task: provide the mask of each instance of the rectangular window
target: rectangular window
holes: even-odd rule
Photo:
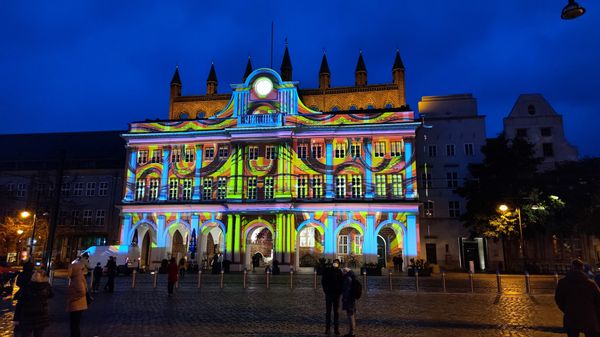
[[[338,254],[343,255],[347,255],[348,253],[348,235],[339,235],[338,238]]]
[[[226,159],[229,155],[229,147],[226,145],[220,145],[219,147],[219,151],[218,153],[219,159]]]
[[[213,198],[212,193],[213,183],[213,179],[210,177],[206,177],[202,179],[202,200],[212,200]]]
[[[88,182],[86,188],[86,196],[91,197],[95,196],[96,194],[96,183],[94,182]]]
[[[300,234],[299,243],[300,247],[304,247],[308,248],[316,246],[315,245],[315,228],[313,227],[308,227],[304,229],[300,232]]]
[[[548,137],[552,136],[551,127],[543,127],[545,128],[541,128],[541,136],[544,137]]]
[[[392,196],[395,197],[401,197],[403,194],[403,188],[402,175],[400,174],[393,174],[395,175],[391,175],[391,188]]]
[[[105,210],[97,210],[96,213],[96,226],[104,226],[105,220]]]
[[[75,183],[74,187],[73,196],[82,196],[83,192],[84,184],[81,182],[77,182],[79,183]]]
[[[354,237],[354,241],[352,246],[352,250],[353,254],[358,255],[362,255],[362,248],[363,236],[361,235],[355,235]]]
[[[432,217],[434,214],[434,205],[433,201],[425,201],[423,205],[423,209],[424,215],[428,217]]]
[[[217,186],[217,199],[222,200],[226,199],[227,195],[227,177],[218,177]]]
[[[387,195],[386,176],[380,174],[375,176],[376,186],[376,196],[379,197],[386,197]]]
[[[402,142],[398,141],[394,141],[396,142],[391,142],[391,156],[394,157],[401,157],[402,155]]]
[[[447,172],[447,187],[450,188],[457,188],[458,186],[458,177],[457,172]]]
[[[248,146],[248,160],[257,160],[259,155],[258,146]]]
[[[351,194],[352,198],[362,198],[362,190],[363,192],[362,185],[362,176],[358,175],[352,175],[351,178]]]
[[[346,196],[346,177],[344,176],[337,176],[335,177],[336,183],[336,197],[339,198],[345,198]]]
[[[154,163],[161,163],[162,151],[161,149],[155,149],[152,151],[152,155],[151,162]]]
[[[61,195],[64,197],[68,197],[69,195],[71,186],[70,183],[62,183],[61,190]]]
[[[351,148],[351,155],[353,158],[357,158],[361,156],[361,144],[359,143],[352,143]]]
[[[257,198],[257,178],[255,177],[248,177],[247,184],[247,198],[250,200],[256,200]]]
[[[384,157],[386,153],[386,149],[385,142],[376,142],[375,145],[375,151],[374,153],[375,157]]]
[[[272,160],[276,158],[276,150],[275,146],[269,145],[267,147],[266,145],[265,155],[265,159],[269,159]]]
[[[160,182],[159,179],[151,179],[149,185],[149,200],[153,201],[158,199],[159,193]]]
[[[17,186],[17,197],[25,197],[27,189],[27,185],[23,183],[19,183]],[[82,186],[83,188],[83,183]]]
[[[212,160],[214,157],[214,147],[209,147],[205,149],[205,155],[204,153],[205,159],[206,160]]]
[[[428,148],[428,156],[432,158],[437,156],[437,146],[435,145],[429,145]]]
[[[99,191],[98,195],[101,196],[107,196],[108,192],[108,183],[106,182],[100,182],[99,185]]]
[[[184,162],[189,163],[194,161],[194,146],[192,145],[187,145],[189,146],[185,146],[184,158]]]
[[[517,128],[516,131],[516,137],[527,137],[527,129],[525,128]]]
[[[448,157],[451,157],[455,156],[455,145],[453,144],[447,144],[446,147],[446,153]]]
[[[421,174],[423,188],[427,189],[431,189],[432,187],[432,178],[431,173],[425,173],[425,172]]]
[[[182,195],[183,200],[190,200],[192,199],[193,187],[193,183],[192,179],[183,179],[182,184],[183,192],[182,190],[183,195],[183,197]]]
[[[323,196],[323,183],[322,176],[313,176],[312,179],[312,197],[315,198],[322,198]]]
[[[139,150],[137,156],[138,154],[137,160],[137,164],[140,165],[146,164],[148,160],[148,151],[146,150]]]
[[[456,218],[460,216],[460,208],[459,201],[449,201],[449,217],[451,217]]]
[[[135,190],[135,200],[139,201],[144,199],[145,187],[145,185],[146,183],[144,179],[140,179],[136,181]]]
[[[318,159],[319,159],[322,157],[323,149],[323,145],[321,144],[313,144],[312,147],[312,157]]]
[[[173,163],[177,163],[181,161],[181,149],[178,147],[173,147],[171,151],[172,151],[171,156],[171,162]]]
[[[48,196],[52,198],[54,195],[55,185],[54,183],[50,183],[48,186]]]
[[[268,177],[265,177],[264,186],[264,198],[267,199],[273,199],[274,197],[274,177],[270,176],[266,176]]]
[[[78,225],[80,220],[80,211],[78,210],[73,210],[71,213],[71,225],[74,226]]]
[[[308,176],[300,175],[302,176],[298,176],[297,181],[297,197],[301,199],[303,199],[307,198],[308,194]]]
[[[92,220],[93,212],[92,210],[84,210],[83,213],[83,218],[82,218],[84,227],[85,226],[88,226],[92,224]]]
[[[553,144],[551,143],[544,143],[542,144],[543,156],[546,157],[553,157],[554,155],[553,148]]]
[[[298,145],[297,150],[297,152],[298,158],[302,159],[306,159],[308,155],[308,146],[305,144],[301,144],[303,145]]]
[[[346,154],[346,149],[345,144],[341,143],[336,143],[335,148],[335,158],[345,158]]]
[[[473,156],[474,154],[474,145],[471,143],[466,143],[465,145],[464,143],[464,147],[465,155],[468,156]]]
[[[177,200],[179,197],[179,186],[178,179],[174,178],[170,178],[172,179],[169,179],[169,194],[168,196],[169,200]]]

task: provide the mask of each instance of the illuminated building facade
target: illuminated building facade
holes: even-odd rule
[[[367,262],[390,263],[393,256],[401,254],[405,261],[419,254],[418,205],[414,153],[415,131],[420,124],[414,121],[414,114],[404,107],[403,68],[401,84],[366,86],[366,68],[363,77],[357,75],[357,86],[343,89],[323,89],[317,94],[305,93],[307,100],[335,101],[354,96],[354,102],[325,112],[312,109],[305,104],[296,82],[291,81],[291,65],[287,48],[281,73],[265,68],[252,70],[250,62],[242,84],[232,85],[233,91],[219,110],[189,119],[179,119],[184,106],[199,110],[217,104],[225,95],[216,95],[216,75],[213,65],[207,83],[207,95],[181,97],[181,82],[177,70],[171,84],[171,120],[133,123],[124,135],[128,151],[125,193],[121,209],[122,222],[121,244],[137,242],[142,252],[142,266],[163,258],[188,256],[190,240],[197,239],[197,260],[202,261],[221,251],[233,265],[233,271],[249,267],[253,256],[258,255],[265,264],[277,258],[283,269],[313,266],[321,258],[338,258],[358,267]],[[329,86],[327,61],[324,56],[319,75]],[[358,74],[364,66],[361,54],[357,68]],[[352,104],[364,109],[354,111]]]

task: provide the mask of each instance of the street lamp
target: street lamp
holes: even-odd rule
[[[35,238],[36,224],[37,215],[35,211],[33,214],[33,222],[31,238],[30,240],[29,257],[30,261],[32,259],[33,247]],[[20,216],[25,219],[32,215],[31,214],[31,213],[27,211],[20,212]]]
[[[519,250],[524,260],[525,270],[527,267],[527,257],[524,250],[524,246],[523,233],[522,227],[521,212],[520,207],[516,207],[515,210],[517,214],[518,218],[519,230],[520,235],[519,246]],[[503,213],[508,211],[509,207],[505,204],[501,204],[498,208]]]
[[[571,20],[583,15],[585,12],[585,8],[581,7],[575,0],[568,0],[568,4],[562,9],[561,18],[565,20]]]

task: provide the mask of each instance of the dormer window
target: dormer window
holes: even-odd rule
[[[536,113],[536,109],[534,105],[529,105],[528,108],[528,112],[530,115],[534,115]]]

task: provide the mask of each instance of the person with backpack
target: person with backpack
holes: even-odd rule
[[[362,293],[362,286],[355,276],[351,269],[346,267],[342,269],[343,276],[342,291],[342,309],[346,311],[348,319],[349,325],[349,333],[343,336],[346,337],[354,337],[354,333],[356,329],[356,322],[355,318],[356,308],[356,300],[359,299]]]
[[[21,307],[19,313],[15,313],[15,322],[18,322],[19,329],[19,333],[14,336],[25,336],[42,337],[45,328],[49,326],[48,305],[47,300],[53,297],[52,289],[47,278],[42,270],[38,270],[33,273],[29,284],[22,294],[20,299]]]
[[[333,317],[334,331],[335,335],[339,335],[339,304],[342,291],[343,274],[339,267],[340,263],[340,259],[334,259],[332,266],[324,268],[322,279],[321,281],[323,290],[325,294],[326,304],[326,327],[325,334],[330,334],[331,320],[331,313],[333,310]]]

